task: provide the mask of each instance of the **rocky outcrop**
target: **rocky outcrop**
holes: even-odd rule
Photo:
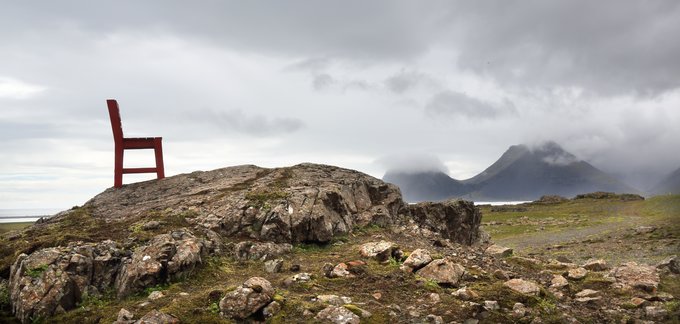
[[[67,247],[58,247],[42,249],[29,255],[21,254],[11,268],[9,286],[12,309],[17,318],[23,322],[30,322],[32,318],[46,317],[75,308],[85,295],[97,294],[113,284],[123,255],[122,251],[111,241],[105,241],[98,244],[73,243]]]
[[[98,233],[97,239],[114,238],[125,245],[126,249],[120,248],[114,241],[106,240],[99,243],[75,243],[66,247],[54,247],[19,256],[11,269],[9,288],[13,312],[24,322],[37,317],[45,317],[74,308],[86,294],[95,294],[112,287],[120,298],[153,285],[164,284],[190,275],[210,253],[223,252],[239,260],[271,260],[291,252],[294,243],[328,243],[336,236],[347,234],[360,227],[375,226],[396,229],[404,228],[415,229],[444,241],[471,245],[479,239],[481,215],[472,202],[454,201],[408,205],[402,200],[399,188],[359,172],[325,165],[302,164],[293,167],[268,169],[251,166],[241,166],[180,175],[158,180],[126,185],[118,189],[109,189],[93,198],[80,208],[63,212],[41,222],[42,228],[73,221],[70,216],[75,215],[109,226],[120,226],[110,232]],[[335,277],[350,276],[364,268],[343,263],[331,269]],[[403,260],[403,254],[395,245],[370,257]],[[163,227],[173,231],[158,234]],[[291,282],[304,281],[301,276]],[[230,317],[241,318],[242,312]],[[133,252],[128,249],[140,244]],[[453,283],[448,279],[441,282]]]
[[[204,240],[196,237],[190,232],[185,230],[178,230],[168,234],[159,235],[153,238],[149,244],[136,250],[130,258],[125,260],[115,284],[118,296],[123,297],[152,285],[160,284],[189,275],[197,265],[201,264],[203,259],[208,253]]]
[[[192,223],[226,236],[281,243],[328,242],[335,236],[349,233],[358,226],[374,225],[387,226],[408,224],[412,222],[447,239],[464,244],[472,244],[479,236],[478,229],[481,217],[472,202],[456,201],[410,205],[404,203],[399,188],[359,172],[326,165],[301,164],[286,168],[268,169],[249,165],[225,168],[206,172],[196,172],[166,178],[160,181],[151,181],[126,185],[118,189],[109,189],[93,198],[85,205],[95,217],[118,220],[143,214],[153,211],[167,211],[190,216]]]
[[[481,215],[479,211],[472,202],[460,200],[451,200],[449,201],[433,203],[432,202],[420,203],[413,205],[408,205],[408,219],[412,220],[421,228],[437,233],[443,237],[462,244],[474,244],[480,237],[480,232],[478,229],[481,222]]]

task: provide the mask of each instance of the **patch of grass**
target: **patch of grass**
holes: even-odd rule
[[[5,310],[9,309],[10,303],[10,296],[8,286],[5,284],[0,284],[0,309]]]
[[[33,224],[33,222],[20,222],[18,223],[0,223],[0,234],[2,234],[11,231],[17,230],[21,230]]]
[[[41,276],[48,268],[48,265],[46,264],[33,268],[29,269],[26,270],[25,274],[33,278],[37,278]]]
[[[270,202],[280,200],[284,200],[288,198],[289,194],[285,192],[278,190],[263,190],[259,191],[251,191],[245,194],[245,198],[250,202],[253,207],[258,208],[270,209],[271,207]]]

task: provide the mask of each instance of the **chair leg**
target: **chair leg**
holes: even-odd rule
[[[154,140],[154,150],[156,163],[157,179],[162,179],[165,177],[164,172],[163,154],[162,151],[162,141],[159,137]]]
[[[114,187],[116,188],[120,188],[122,187],[123,165],[123,158],[124,150],[121,148],[116,147],[115,150],[114,174]]]

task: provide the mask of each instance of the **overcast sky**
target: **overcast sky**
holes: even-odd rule
[[[244,164],[272,167],[314,162],[353,168],[380,178],[389,167],[444,168],[456,179],[470,178],[494,162],[510,145],[554,140],[575,155],[638,186],[647,186],[680,165],[680,1],[605,1],[269,1],[123,1],[95,2],[84,1],[3,1],[0,12],[0,208],[72,207],[113,185],[113,141],[105,103],[106,98],[119,99],[126,136],[163,136],[167,175]],[[126,153],[126,167],[153,163],[151,151]],[[155,177],[148,174],[123,177],[126,183]]]

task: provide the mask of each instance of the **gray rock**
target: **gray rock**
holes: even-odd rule
[[[500,306],[498,302],[496,301],[492,301],[486,300],[488,301],[484,301],[484,309],[486,309],[488,311],[495,311],[500,310]]]
[[[666,319],[668,315],[668,311],[663,307],[652,306],[648,306],[644,308],[646,317],[651,319],[660,320]]]
[[[161,226],[160,222],[154,220],[146,223],[142,226],[142,229],[147,231],[157,229]]]
[[[124,322],[129,321],[134,319],[134,314],[126,309],[125,308],[121,308],[119,311],[117,318],[117,322]]]
[[[329,278],[352,277],[353,276],[348,270],[348,265],[345,263],[339,263],[332,269],[329,275]]]
[[[586,262],[583,266],[583,268],[584,268],[591,271],[604,271],[608,269],[609,269],[609,267],[606,261],[602,259],[591,259]]]
[[[135,322],[135,324],[179,324],[180,320],[172,315],[164,313],[154,309]]]
[[[478,298],[479,296],[477,293],[470,289],[466,287],[464,287],[459,289],[452,293],[452,295],[466,301]]]
[[[513,316],[517,318],[519,318],[524,317],[527,311],[525,305],[521,303],[516,303],[513,305],[512,314]]]
[[[261,242],[243,241],[235,245],[234,250],[234,255],[237,260],[259,260],[263,261],[276,259],[280,256],[290,253],[292,250],[292,244],[284,243],[279,244],[271,242]]]
[[[575,294],[575,297],[581,298],[582,297],[593,297],[599,295],[600,293],[599,291],[590,289],[585,289]]]
[[[271,302],[275,292],[270,282],[263,278],[257,277],[252,277],[243,283],[242,286],[226,294],[219,304],[220,310],[223,316],[238,320],[244,319],[255,313]]]
[[[428,314],[425,318],[425,323],[442,324],[444,323],[444,321],[442,317],[437,315],[432,314]]]
[[[152,291],[147,298],[150,300],[157,300],[166,296],[160,291]]]
[[[399,248],[395,243],[384,241],[378,242],[371,242],[363,244],[360,249],[360,254],[364,257],[373,258],[380,262],[385,262],[389,260],[395,253]]]
[[[315,317],[315,319],[324,322],[328,322],[336,324],[360,324],[360,317],[349,310],[343,307],[333,306],[329,306],[319,312]]]
[[[443,202],[424,202],[406,206],[408,211],[408,216],[422,229],[426,229],[454,242],[466,245],[470,245],[479,241],[482,237],[482,231],[478,230],[481,222],[481,215],[478,208],[474,206],[473,202],[458,200],[450,200]]]
[[[578,268],[569,269],[568,272],[567,276],[569,279],[580,280],[586,277],[586,276],[588,272],[585,268],[580,267]]]
[[[504,286],[509,288],[516,292],[527,295],[536,295],[540,292],[540,288],[537,284],[530,281],[525,280],[521,279],[512,279],[504,282]]]
[[[624,286],[628,286],[650,292],[655,292],[660,281],[659,275],[654,267],[643,265],[639,265],[634,262],[627,262],[613,269],[609,272],[608,276],[612,278],[618,283]]]
[[[680,261],[677,256],[673,255],[673,256],[667,258],[660,262],[657,266],[658,269],[662,269],[666,268],[671,272],[676,274],[680,274]]]
[[[48,248],[37,251],[29,255],[21,254],[11,267],[8,287],[12,311],[20,321],[25,322],[38,317],[47,318],[58,312],[62,312],[75,308],[85,294],[97,294],[110,286],[121,261],[122,253],[111,240],[97,244],[77,242],[65,247]]]
[[[433,260],[428,250],[422,249],[416,249],[409,255],[402,265],[402,269],[408,272],[412,272],[416,271],[425,266]]]
[[[465,271],[464,267],[448,259],[439,259],[431,262],[421,269],[416,272],[419,276],[428,279],[433,280],[439,284],[450,285],[456,285],[460,282]]]
[[[281,304],[276,301],[273,301],[264,307],[262,312],[266,319],[267,318],[272,317],[278,313],[282,308]]]
[[[569,284],[567,279],[565,278],[561,275],[553,275],[553,277],[551,281],[551,288],[561,288],[566,286]]]
[[[497,258],[502,258],[511,256],[513,253],[513,249],[493,244],[486,249],[485,253]]]
[[[281,271],[283,264],[283,260],[281,259],[273,259],[275,260],[270,260],[265,262],[264,265],[265,271],[269,273],[277,273]]]
[[[320,295],[315,298],[318,302],[336,306],[341,306],[347,303],[340,297],[336,295]],[[351,299],[349,302],[351,303]]]
[[[197,266],[201,264],[208,253],[204,239],[196,238],[191,232],[184,230],[178,230],[170,233],[155,236],[147,245],[137,249],[129,259],[125,260],[115,283],[118,297],[121,298],[135,292],[140,291],[149,286],[166,283],[170,280],[176,280],[189,275]]]

